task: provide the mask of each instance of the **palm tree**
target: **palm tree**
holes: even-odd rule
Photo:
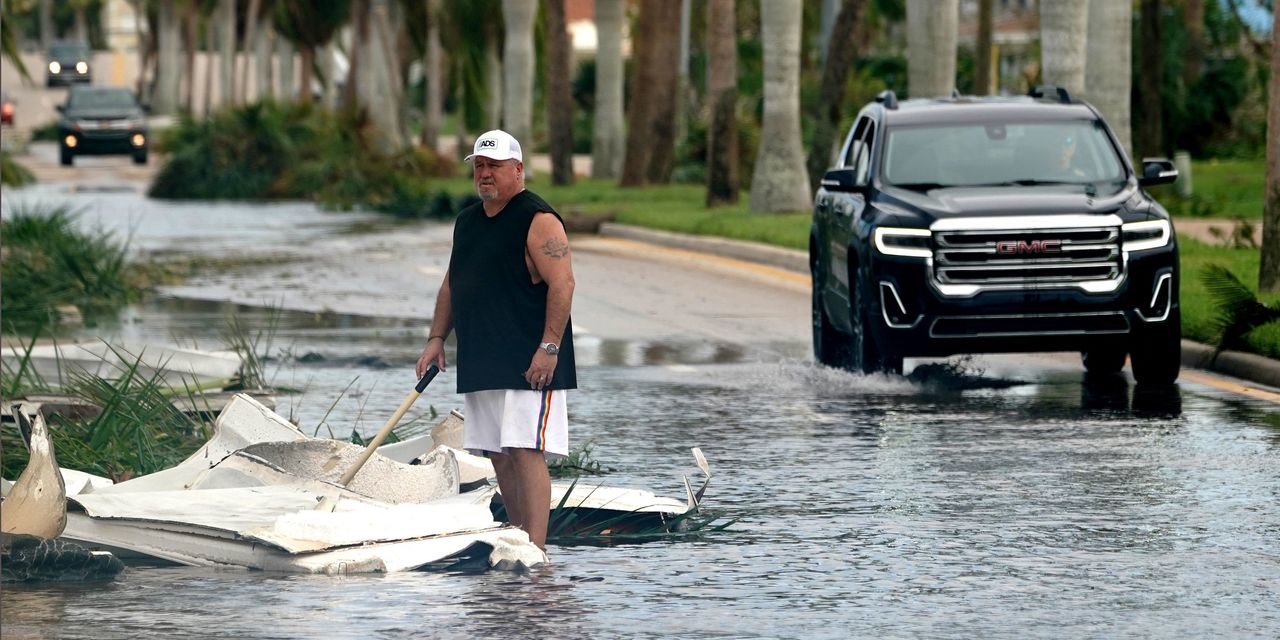
[[[1263,240],[1259,280],[1259,290],[1269,293],[1280,290],[1280,136],[1275,132],[1280,132],[1280,10],[1273,15],[1268,108],[1268,135],[1266,153],[1266,168]]]
[[[621,172],[624,154],[623,99],[623,64],[621,48],[624,19],[624,0],[596,0],[594,11],[597,36],[597,46],[595,67],[596,75],[592,152],[592,177],[597,178],[618,178]]]
[[[505,28],[505,43],[503,59],[504,82],[503,93],[503,125],[505,130],[527,147],[531,146],[534,65],[535,55],[533,40],[533,29],[537,6],[534,0],[502,0],[502,12]],[[532,177],[532,162],[525,162],[525,177]]]
[[[802,9],[802,0],[770,0],[761,4],[761,35],[764,57],[764,99],[761,137],[750,192],[750,209],[757,212],[782,212],[808,209],[812,202],[801,139],[799,82]]]
[[[994,0],[979,0],[978,23],[976,41],[974,94],[979,95],[990,95],[997,89],[993,80],[992,58],[993,38],[993,18]]]
[[[707,7],[707,89],[711,120],[707,134],[707,186],[706,203],[708,207],[736,203],[739,198],[740,185],[739,176],[737,116],[737,40],[735,6],[733,0],[709,0]]]
[[[30,75],[21,58],[17,36],[13,29],[13,22],[9,20],[0,20],[0,48],[3,52],[4,57],[10,61],[24,79],[30,80]],[[0,0],[0,13],[4,12],[3,0]]]
[[[841,118],[848,73],[858,52],[856,35],[860,29],[866,6],[865,0],[843,0],[833,28],[834,37],[844,44],[829,50],[824,63],[820,99],[809,116],[815,127],[813,140],[806,165],[808,170],[810,192],[816,192],[821,177],[829,166],[833,149],[839,138],[837,131]]]
[[[1041,75],[1045,83],[1063,87],[1078,93],[1085,89],[1085,67],[1089,17],[1089,0],[1042,0],[1040,4],[1041,54]]]
[[[1138,75],[1139,89],[1137,93],[1139,101],[1133,113],[1138,114],[1135,139],[1136,149],[1139,157],[1163,155],[1162,79],[1160,73],[1143,73]],[[1163,68],[1160,20],[1162,11],[1162,0],[1141,0],[1140,11],[1140,54],[1139,69],[1156,70]]]
[[[955,85],[958,30],[958,0],[906,0],[907,26],[908,86],[911,97],[933,97],[950,95]]]
[[[1128,2],[1092,1],[1088,10],[1088,35],[1085,77],[1085,96],[1099,110],[1110,125],[1127,153],[1132,156],[1130,113],[1132,74],[1126,70],[1131,69],[1132,5]]]
[[[681,8],[681,0],[651,0],[641,4],[633,41],[634,75],[630,107],[627,117],[626,148],[620,185],[626,187],[668,182],[673,168],[679,31],[674,25],[678,25]]]
[[[158,54],[156,70],[155,91],[152,101],[152,110],[154,114],[163,115],[175,113],[179,105],[181,61],[181,22],[176,2],[159,2],[157,8],[157,28]]]
[[[217,17],[217,24],[219,59],[219,97],[218,104],[223,105],[233,104],[234,98],[233,93],[237,37],[237,0],[218,0]]]
[[[544,58],[546,81],[546,107],[552,168],[552,185],[571,185],[574,179],[572,163],[573,145],[573,101],[571,84],[572,66],[570,43],[566,22],[564,0],[545,0],[546,49]]]
[[[300,101],[306,104],[311,103],[312,70],[314,66],[317,49],[328,43],[340,28],[349,21],[351,6],[349,0],[280,0],[273,15],[273,25],[279,34],[297,47],[301,55]],[[292,74],[282,72],[284,83],[289,84]]]
[[[424,112],[421,144],[434,151],[438,146],[438,140],[443,119],[443,114],[446,64],[441,40],[442,0],[429,0],[426,4],[426,31],[423,45],[424,55]]]

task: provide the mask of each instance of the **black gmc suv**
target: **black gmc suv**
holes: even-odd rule
[[[1056,87],[1039,87],[1026,97],[961,97],[900,101],[888,90],[862,109],[845,139],[835,167],[826,173],[817,192],[809,243],[814,357],[823,364],[864,372],[901,372],[903,358],[998,352],[1080,351],[1089,373],[1118,373],[1128,356],[1137,383],[1168,384],[1177,379],[1180,362],[1180,324],[1177,246],[1169,215],[1143,188],[1175,181],[1178,174],[1167,159],[1146,159],[1138,174],[1098,110]]]

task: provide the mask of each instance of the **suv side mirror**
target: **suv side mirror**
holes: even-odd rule
[[[840,168],[827,171],[824,175],[820,182],[820,186],[831,192],[847,192],[847,193],[864,191],[865,185],[857,185],[855,170],[852,168]]]
[[[1176,181],[1179,174],[1172,161],[1164,158],[1144,158],[1142,165],[1143,169],[1139,184],[1144,187],[1165,184],[1170,184]]]

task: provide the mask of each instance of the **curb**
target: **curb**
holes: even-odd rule
[[[809,274],[808,253],[764,244],[709,236],[701,236],[649,229],[616,223],[607,222],[600,224],[598,234],[606,236],[616,237],[758,263],[805,274]],[[1183,339],[1181,361],[1185,367],[1210,371],[1280,389],[1280,360],[1243,352],[1223,351],[1214,357],[1215,347]]]
[[[635,240],[672,248],[684,249],[762,264],[809,275],[808,253],[764,244],[709,236],[702,236],[663,231],[609,222],[599,224],[599,235]]]

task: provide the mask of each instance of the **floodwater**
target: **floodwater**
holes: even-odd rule
[[[527,573],[412,573],[332,577],[137,565],[107,584],[6,586],[0,596],[0,624],[5,638],[652,638],[850,638],[1279,637],[1280,624],[1280,407],[1186,382],[1169,392],[1134,388],[1123,378],[1085,384],[1077,364],[961,362],[958,369],[918,366],[913,380],[847,374],[812,365],[803,326],[794,340],[600,339],[585,335],[579,344],[580,389],[570,397],[571,442],[593,442],[593,458],[611,469],[607,483],[683,498],[682,474],[699,479],[690,448],[701,447],[713,468],[704,508],[735,524],[703,539],[613,546],[551,546],[552,565]],[[272,382],[298,391],[278,398],[277,411],[313,434],[374,433],[412,388],[412,368],[427,326],[419,320],[292,312],[163,297],[125,311],[118,324],[93,329],[94,334],[219,348],[228,313],[270,338]],[[363,218],[358,213],[325,217],[298,205],[278,205],[291,224],[263,232],[245,207],[226,205],[220,216],[251,228],[260,242],[288,246],[300,234],[324,235]],[[236,235],[195,221],[189,205],[156,207],[137,215],[175,218],[168,233],[146,225],[134,236],[153,250],[187,242],[234,246]],[[462,404],[448,370],[431,385],[404,423],[422,425]]]
[[[552,565],[529,573],[425,573],[332,577],[173,567],[132,567],[111,583],[87,585],[6,586],[1,609],[5,637],[91,638],[708,637],[741,638],[956,637],[1275,637],[1280,631],[1280,473],[1280,410],[1185,383],[1178,391],[1148,394],[1120,380],[1086,386],[1077,372],[1045,370],[1022,380],[969,371],[926,384],[878,376],[858,376],[816,367],[800,359],[763,361],[775,348],[685,345],[603,344],[588,350],[571,403],[572,439],[594,442],[594,458],[612,469],[608,482],[683,497],[682,473],[698,478],[689,447],[702,447],[714,474],[705,507],[736,524],[705,539],[616,546],[551,547]],[[277,383],[306,389],[301,396],[281,396],[278,410],[311,431],[323,420],[335,434],[375,431],[409,390],[422,327],[403,321],[237,309],[243,321],[261,330],[274,322]],[[212,342],[229,306],[169,299],[128,310],[118,332],[145,339],[177,334]],[[428,390],[413,412],[422,423],[461,404],[447,371]]]

